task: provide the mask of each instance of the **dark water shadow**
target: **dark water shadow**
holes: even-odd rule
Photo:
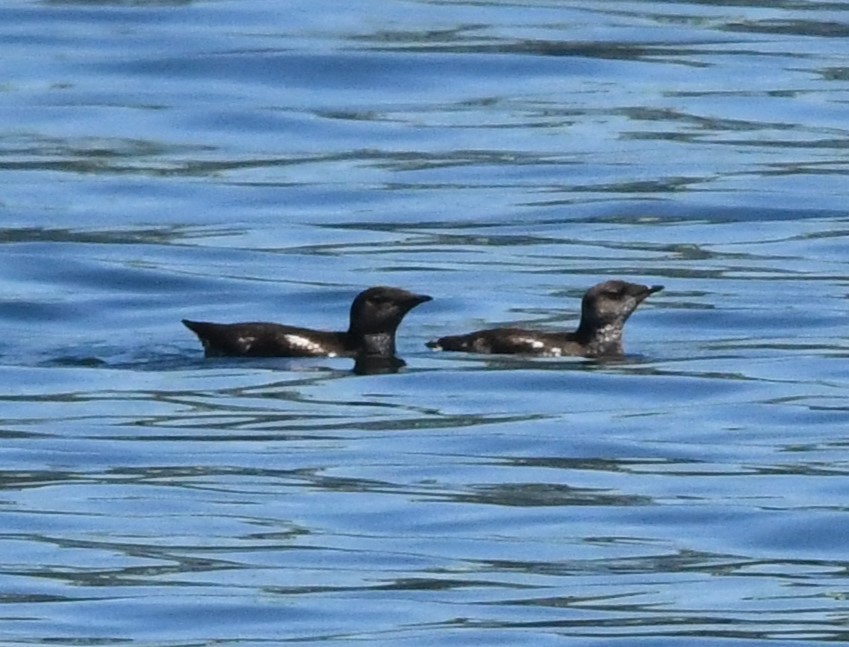
[[[322,372],[332,375],[353,375],[362,376],[396,374],[406,367],[408,363],[399,357],[360,357],[352,359],[298,358],[242,358],[236,357],[218,358],[190,357],[182,352],[151,354],[142,354],[128,358],[124,351],[112,357],[71,352],[40,361],[35,365],[47,368],[92,368],[158,372],[229,368],[246,368],[298,373],[311,373]],[[341,363],[353,362],[353,366],[347,370]]]

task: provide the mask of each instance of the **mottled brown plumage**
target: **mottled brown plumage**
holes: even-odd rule
[[[442,337],[426,343],[430,347],[437,350],[498,354],[524,354],[546,356],[583,356],[596,357],[622,354],[622,333],[625,322],[643,300],[651,294],[662,290],[664,286],[646,286],[618,280],[611,280],[592,287],[585,294],[582,301],[582,312],[580,324],[575,332],[544,332],[515,328],[498,328],[481,330],[466,334]]]
[[[432,299],[426,295],[414,294],[403,289],[388,287],[372,287],[360,293],[351,304],[349,330],[342,332],[331,332],[266,322],[248,322],[224,324],[183,320],[184,324],[198,336],[203,345],[207,356],[291,357],[349,357],[364,356],[393,357],[395,353],[395,333],[404,316],[414,307]]]

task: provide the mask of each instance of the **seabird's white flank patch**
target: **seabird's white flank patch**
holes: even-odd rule
[[[247,336],[243,337],[239,337],[237,341],[243,348],[243,352],[247,352],[250,351],[252,345],[256,338],[251,336]]]
[[[549,356],[558,357],[562,355],[563,351],[561,347],[554,347],[546,348],[545,342],[537,339],[521,337],[518,341],[528,345],[532,351],[544,351],[541,354]]]
[[[289,345],[294,349],[297,349],[307,353],[318,354],[323,354],[323,347],[319,344],[305,337],[294,334],[285,334],[284,338]],[[337,354],[333,353],[326,356],[333,357]]]

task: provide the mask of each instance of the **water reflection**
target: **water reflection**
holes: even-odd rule
[[[406,366],[406,362],[398,357],[385,357],[370,355],[356,356],[353,371],[355,375],[370,375],[393,374],[399,372],[402,368]]]
[[[122,7],[126,6],[133,7],[176,7],[187,6],[193,4],[194,0],[40,0],[40,4],[48,6],[71,6],[92,7],[115,6]]]
[[[475,486],[470,492],[458,493],[450,497],[453,501],[486,505],[531,507],[550,506],[647,506],[653,503],[651,498],[612,492],[572,487],[565,485],[546,483],[511,483],[507,484],[483,485]]]

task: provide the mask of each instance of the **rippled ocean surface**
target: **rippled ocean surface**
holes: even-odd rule
[[[366,0],[355,2],[5,0],[0,10],[0,639],[4,645],[258,646],[283,644],[705,646],[831,645],[849,642],[849,182],[849,4],[840,2],[615,2]],[[346,359],[208,359],[179,319],[268,320],[327,329],[344,328],[351,299],[366,286],[391,284],[434,296],[404,319],[397,344],[407,366],[397,374],[356,376]],[[433,337],[501,324],[570,330],[586,287],[612,277],[667,286],[641,306],[626,326],[626,358],[617,362],[433,353],[423,343]]]

